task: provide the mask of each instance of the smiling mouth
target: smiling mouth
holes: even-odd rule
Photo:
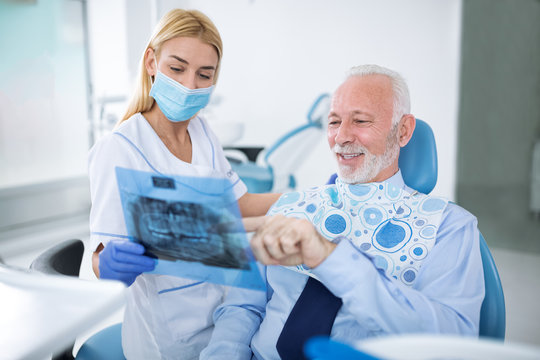
[[[364,154],[362,153],[357,153],[353,154],[338,154],[338,156],[346,160],[352,159],[360,156]]]

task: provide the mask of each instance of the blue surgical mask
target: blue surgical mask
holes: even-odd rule
[[[170,121],[175,122],[185,121],[193,117],[199,111],[207,105],[214,87],[212,86],[206,88],[190,89],[186,87],[157,70],[154,82],[150,91],[149,95],[154,98],[161,111]]]

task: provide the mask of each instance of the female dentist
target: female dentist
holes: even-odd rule
[[[159,22],[143,55],[137,87],[126,114],[113,132],[100,139],[89,152],[89,172],[92,206],[90,215],[91,245],[93,250],[92,267],[98,278],[122,280],[129,287],[122,331],[122,345],[127,359],[196,359],[209,340],[213,328],[212,313],[222,301],[224,290],[223,286],[177,277],[142,273],[154,269],[154,260],[143,255],[145,250],[142,245],[127,241],[127,234],[115,174],[115,167],[189,176],[220,176],[229,178],[243,216],[264,215],[280,194],[248,194],[244,184],[232,170],[215,135],[205,120],[196,114],[207,105],[217,80],[222,53],[222,41],[215,26],[208,17],[198,11],[175,9],[166,14]]]

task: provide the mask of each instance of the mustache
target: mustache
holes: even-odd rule
[[[343,153],[347,154],[358,153],[370,154],[368,150],[364,146],[357,144],[351,144],[343,146],[341,146],[337,144],[336,144],[332,147],[332,151],[335,153]]]

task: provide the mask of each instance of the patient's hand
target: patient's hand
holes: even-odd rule
[[[288,266],[304,264],[311,268],[318,266],[323,261],[324,261],[337,245],[331,242],[318,233],[314,226],[308,220],[285,217],[281,215],[267,216],[245,218],[243,220],[244,226],[247,232],[255,232],[251,240],[251,247],[257,260],[266,265],[281,265]]]

